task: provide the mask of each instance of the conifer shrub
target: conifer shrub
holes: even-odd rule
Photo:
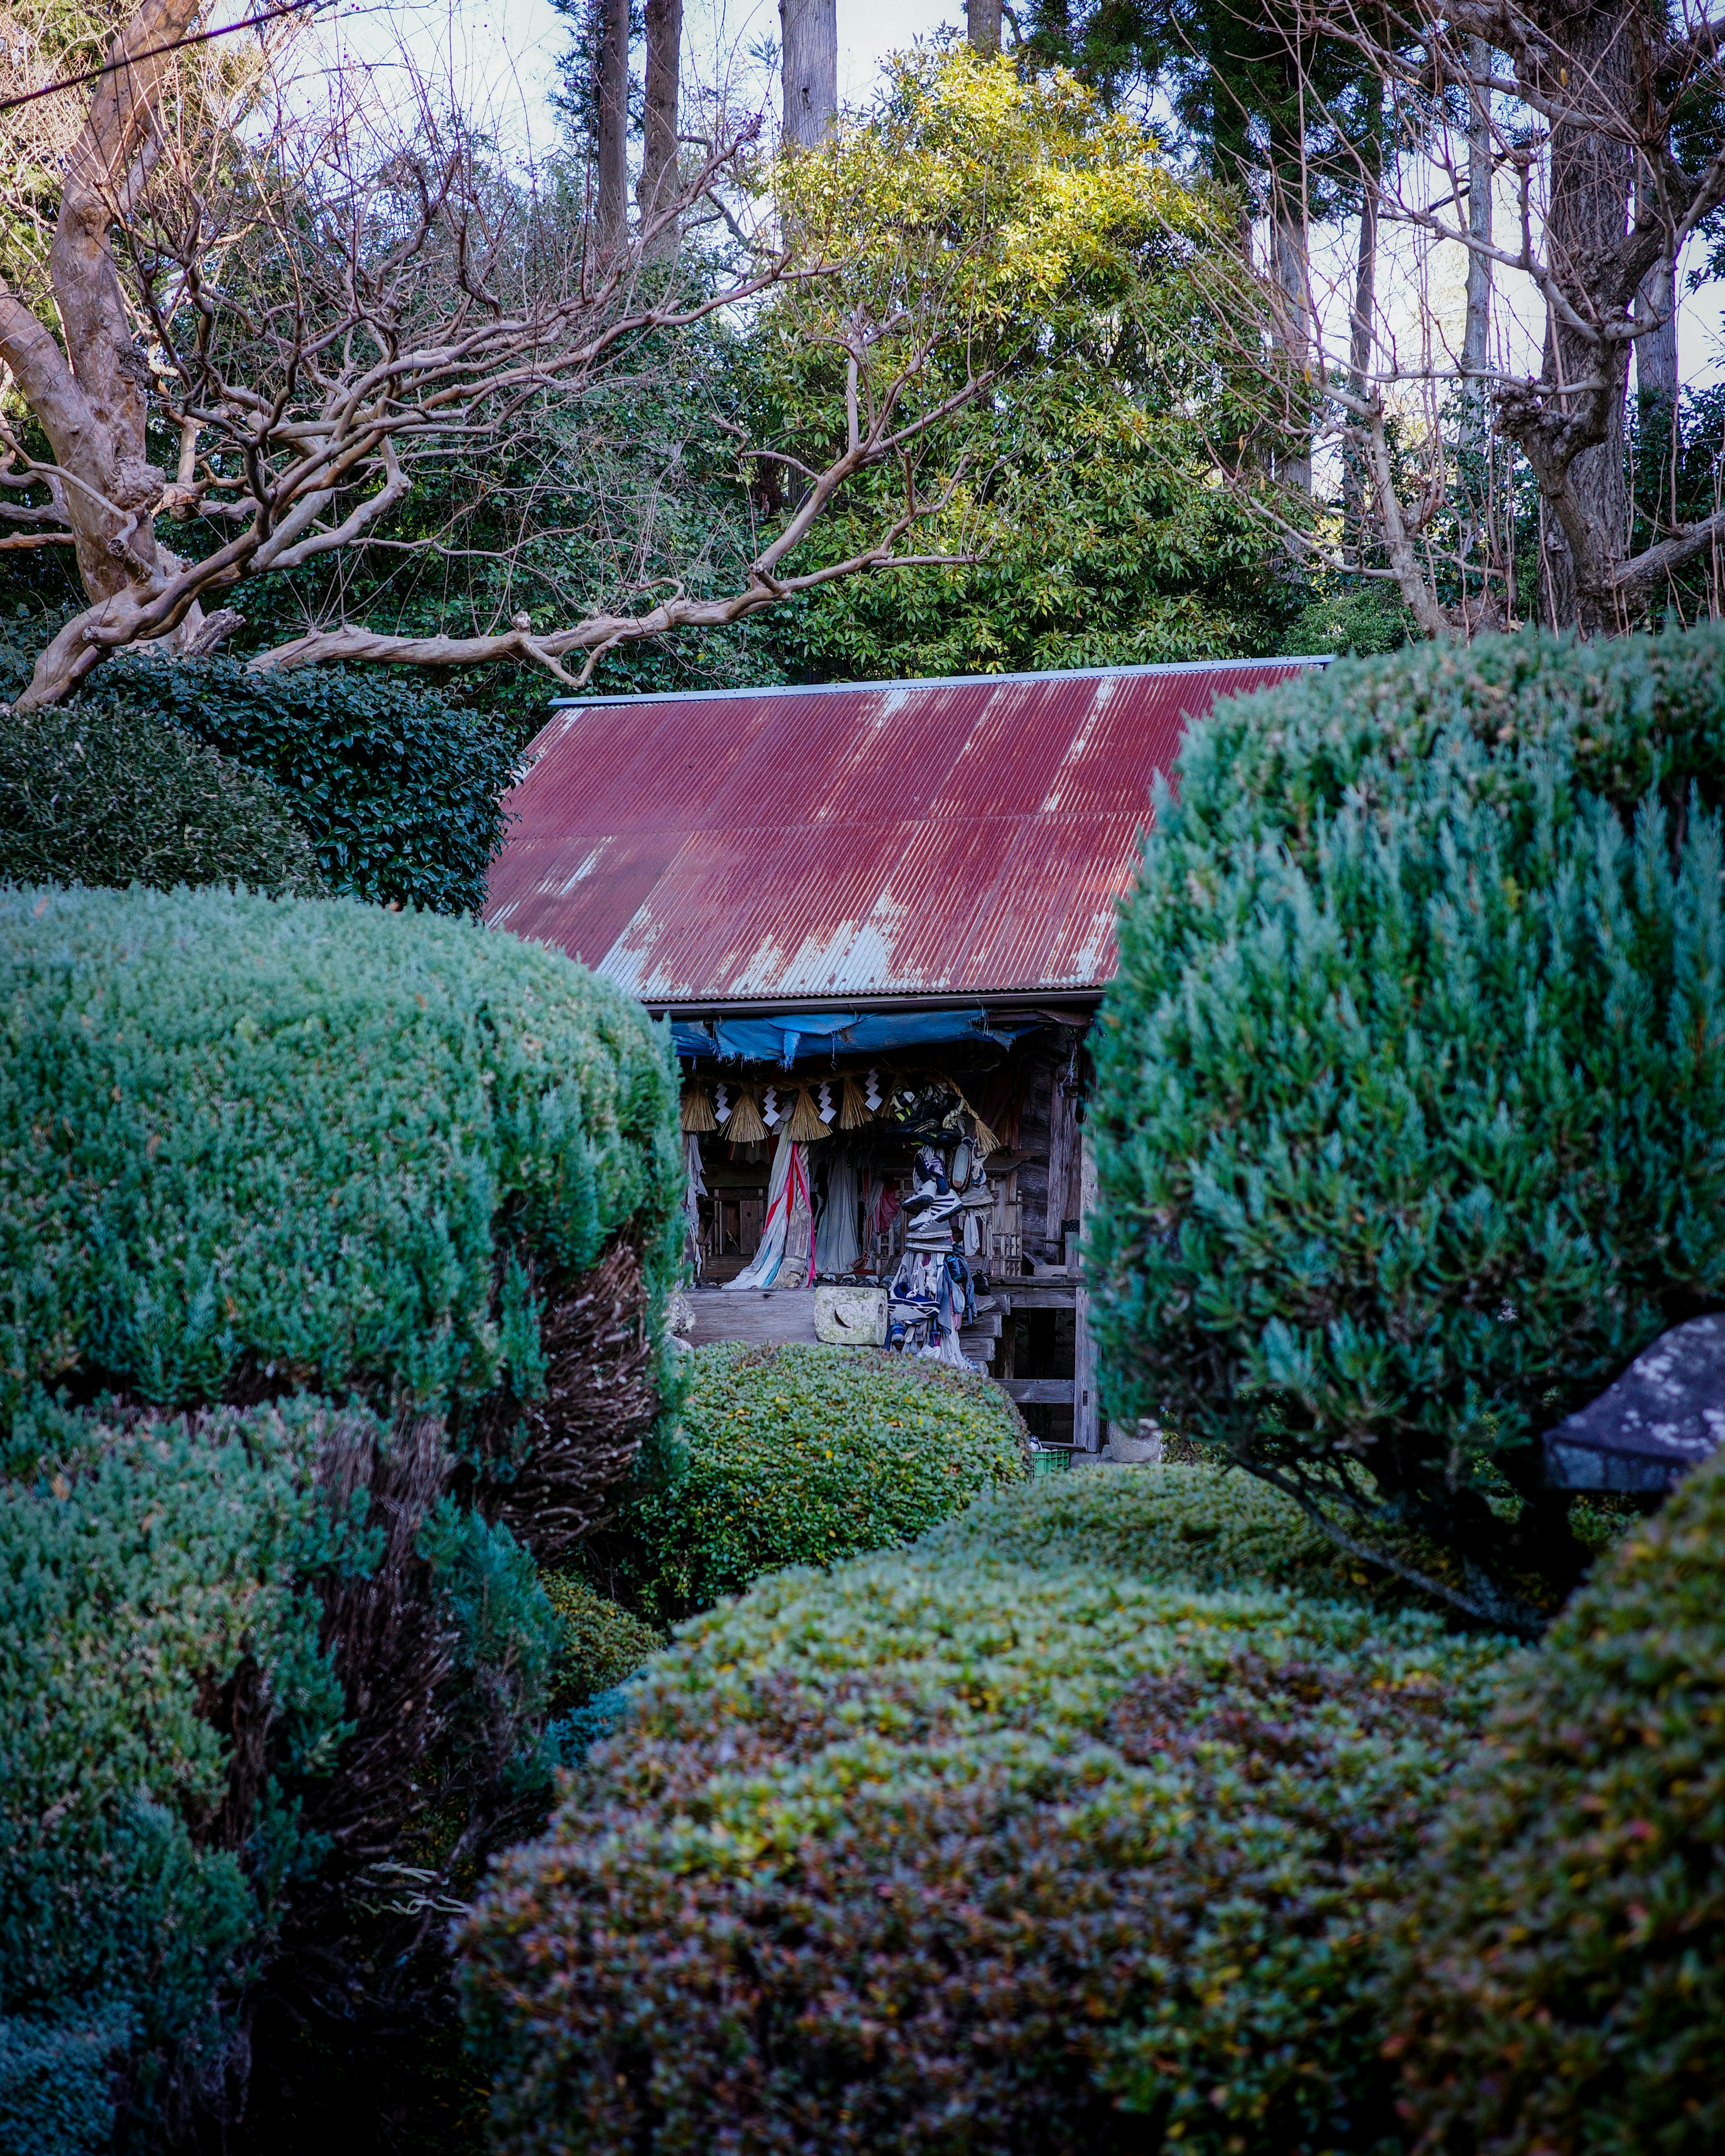
[[[658,1417],[665,1383],[657,1315],[672,1262],[680,1170],[669,1052],[639,1009],[558,955],[455,921],[392,915],[350,902],[280,902],[227,892],[0,892],[0,1430],[39,1392],[88,1402],[109,1389],[160,1407],[357,1390],[384,1408],[403,1401],[448,1415],[455,1446],[490,1481],[499,1518],[531,1527],[539,1562],[563,1563]]]
[[[1572,1602],[1538,1653],[1521,1660],[1443,1817],[1400,1928],[1402,2015],[1392,2046],[1404,2057],[1422,2149],[1509,2156],[1701,2156],[1725,2144],[1725,1460],[1717,1459],[1687,1478],[1659,1515],[1623,1542]]]
[[[235,883],[275,895],[319,896],[325,889],[312,850],[284,796],[269,782],[182,732],[155,723],[120,704],[18,713],[0,706],[0,883],[60,882],[123,887],[135,882],[166,890],[182,884]]]
[[[1267,1589],[1208,1592],[1134,1575],[1131,1533],[1109,1532],[1090,1555],[1041,1484],[987,1502],[1011,1554],[956,1524],[901,1552],[773,1576],[684,1632],[635,1686],[624,1726],[590,1755],[545,1837],[502,1860],[462,1934],[465,2011],[492,2083],[495,2144],[503,2150],[645,2156],[721,2146],[734,2156],[842,2156],[891,2148],[910,2156],[1051,2156],[1179,2146],[1211,2156],[1371,2149],[1394,2131],[1393,2068],[1381,2056],[1383,1963],[1373,1912],[1398,1882],[1487,1697],[1497,1644],[1448,1636],[1432,1616]],[[1132,1511],[1134,1476],[1100,1476]]]
[[[1475,1613],[1531,1631],[1586,1561],[1563,1494],[1544,1490],[1540,1433],[1599,1390],[1652,1337],[1725,1294],[1725,950],[1719,806],[1725,792],[1725,630],[1579,645],[1533,633],[1348,662],[1259,696],[1223,703],[1190,732],[1121,923],[1121,968],[1099,1026],[1097,1135],[1101,1203],[1091,1246],[1094,1317],[1114,1414],[1153,1414],[1291,1490],[1351,1509],[1365,1547],[1399,1526],[1450,1549],[1465,1578],[1436,1584]]]
[[[708,1607],[778,1566],[825,1563],[909,1539],[986,1491],[1023,1479],[1027,1455],[1022,1419],[1009,1397],[987,1378],[883,1353],[813,1344],[763,1348],[714,1342],[690,1355],[681,1405],[681,1446],[674,1472],[626,1503],[614,1527],[595,1539],[588,1559],[613,1589],[662,1622]]]
[[[300,2015],[331,1991],[349,2019],[360,2007],[355,1907],[397,1895],[429,1825],[453,1814],[472,1839],[520,1819],[516,1785],[531,1779],[552,1641],[552,1614],[514,1538],[449,1496],[454,1462],[434,1418],[387,1424],[363,1409],[301,1399],[179,1418],[42,1409],[15,1425],[0,1505],[0,2090],[7,2149],[50,2156],[180,2135],[193,2118],[229,2118],[243,2106],[258,1994],[288,1971]]]

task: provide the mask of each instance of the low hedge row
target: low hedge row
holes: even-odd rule
[[[598,1538],[588,1559],[608,1584],[662,1622],[707,1607],[779,1566],[825,1563],[906,1540],[988,1490],[1021,1481],[1027,1469],[1023,1420],[1005,1394],[986,1378],[883,1353],[813,1345],[760,1349],[721,1342],[696,1350],[688,1358],[681,1408],[682,1451],[674,1475],[626,1503],[614,1529]]]
[[[1394,2131],[1393,2071],[1380,2055],[1383,1955],[1373,1915],[1404,1872],[1486,1699],[1499,1643],[1447,1637],[1433,1618],[1272,1590],[1201,1589],[1136,1574],[1128,1525],[1084,1553],[1065,1489],[1044,1482],[1002,1499],[901,1553],[766,1578],[741,1601],[693,1625],[639,1686],[626,1727],[594,1754],[543,1840],[512,1853],[493,1875],[464,1934],[465,2008],[492,2076],[501,2148],[828,2156],[882,2148],[994,2156],[1179,2146],[1205,2152],[1369,2149]],[[1137,1507],[1158,1474],[1101,1478],[1089,1504]]]
[[[1424,2148],[1446,2156],[1708,2156],[1725,2138],[1725,1455],[1688,1477],[1657,1517],[1622,1542],[1566,1610],[1538,1651],[1516,1662],[1484,1740],[1469,1759],[1400,1927],[1402,2014],[1392,2045],[1406,2062],[1409,2108]]]

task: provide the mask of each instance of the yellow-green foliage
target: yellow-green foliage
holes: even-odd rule
[[[660,1635],[625,1609],[602,1595],[577,1573],[565,1569],[540,1573],[540,1583],[559,1623],[560,1646],[553,1674],[554,1707],[559,1711],[582,1705],[635,1671],[664,1643]]]
[[[761,1350],[718,1343],[693,1353],[683,1410],[685,1454],[674,1478],[630,1502],[621,1517],[618,1584],[663,1617],[682,1614],[739,1591],[762,1573],[783,1565],[823,1563],[905,1540],[962,1507],[983,1491],[1023,1478],[1026,1464],[1022,1421],[1009,1398],[988,1378],[871,1351],[807,1345]]]
[[[648,2156],[722,2146],[736,2156],[891,2149],[904,2156],[1086,2156],[1178,2147],[1206,2156],[1280,2156],[1394,2146],[1393,2073],[1380,2055],[1383,1965],[1371,1916],[1403,1875],[1489,1691],[1501,1643],[1450,1637],[1432,1617],[1266,1589],[1215,1592],[1168,1581],[1170,1536],[1134,1568],[1159,1509],[1177,1529],[1230,1486],[1173,1467],[1015,1491],[910,1547],[822,1573],[783,1571],[691,1627],[643,1680],[624,1728],[594,1755],[543,1841],[514,1853],[494,1872],[465,1942],[470,2022],[490,2053],[502,2150]],[[1276,1563],[1298,1546],[1286,1522],[1253,1520],[1250,1499],[1224,1530],[1242,1573],[1255,1540]]]

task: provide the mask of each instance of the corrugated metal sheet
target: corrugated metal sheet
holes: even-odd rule
[[[593,701],[559,711],[533,744],[531,772],[506,803],[514,821],[489,885],[488,921],[563,949],[653,1005],[1066,992],[1101,987],[1113,969],[1113,904],[1129,883],[1156,777],[1171,769],[1185,725],[1220,696],[1269,685],[1308,662],[1285,660]]]

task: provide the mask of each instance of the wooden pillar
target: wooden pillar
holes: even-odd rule
[[[1096,1355],[1089,1323],[1089,1295],[1081,1274],[1075,1296],[1073,1444],[1075,1450],[1094,1454],[1101,1448],[1101,1421]],[[1074,1133],[1080,1153],[1080,1245],[1081,1252],[1085,1231],[1096,1204],[1096,1177],[1094,1148],[1086,1132],[1081,1125]]]
[[[813,149],[829,136],[837,110],[837,54],[836,0],[780,0],[782,36],[783,132],[785,144]]]

